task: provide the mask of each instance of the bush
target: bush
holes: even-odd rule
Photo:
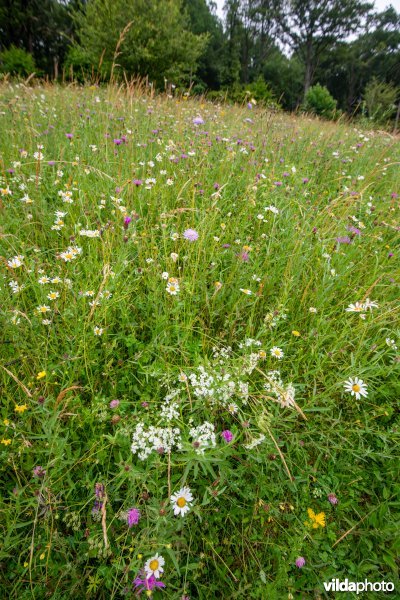
[[[33,56],[24,50],[11,46],[10,48],[0,53],[0,72],[5,73],[9,73],[13,75],[25,77],[35,72],[35,64]]]
[[[328,119],[333,119],[335,115],[337,102],[331,95],[328,89],[320,84],[310,87],[306,94],[303,107],[305,111],[310,112],[316,115],[324,117]]]
[[[364,113],[366,112],[370,120],[372,120],[378,124],[384,124],[388,122],[395,112],[396,106],[396,100],[399,90],[391,84],[381,82],[374,77],[366,86],[364,94]]]
[[[70,46],[64,65],[65,75],[68,78],[75,79],[82,83],[87,79],[91,79],[96,72],[96,68],[92,64],[90,58],[85,50],[79,46]]]

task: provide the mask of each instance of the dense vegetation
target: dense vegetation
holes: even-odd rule
[[[0,597],[20,600],[133,598],[140,591],[173,600],[214,598],[239,599],[329,598],[322,585],[332,578],[393,582],[397,590],[399,491],[398,457],[399,347],[399,145],[391,135],[249,107],[219,106],[182,97],[145,95],[132,86],[66,88],[4,83],[0,90],[0,274],[1,496]]]
[[[215,13],[215,4],[203,0],[24,0],[0,0],[0,71],[26,77],[31,73],[57,79],[95,82],[145,77],[148,85],[173,93],[183,88],[197,94],[208,91],[210,96],[243,102],[251,99],[293,110],[302,105],[310,86],[317,84],[327,88],[336,103],[332,116],[344,113],[365,116],[381,125],[395,120],[400,88],[400,16],[391,6],[379,13],[373,9],[373,5],[359,0],[226,0],[223,24]]]

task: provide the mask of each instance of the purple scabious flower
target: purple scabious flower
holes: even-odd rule
[[[143,580],[139,575],[133,582],[133,583],[138,592],[139,596],[143,591],[151,591],[155,588],[166,588],[165,584],[161,581],[157,581],[154,575],[151,575],[147,580],[142,573]]]
[[[113,399],[110,403],[109,405],[111,409],[117,408],[119,406],[120,402],[118,399]]]
[[[327,496],[328,501],[333,505],[337,505],[339,501],[335,494],[331,493]]]
[[[225,430],[221,432],[221,435],[227,443],[230,443],[233,439],[233,433],[229,430]]]
[[[306,561],[304,557],[298,557],[295,562],[296,568],[297,566],[300,570],[306,563]]]
[[[352,242],[352,241],[349,236],[341,236],[336,238],[336,242],[339,244],[351,244]]]
[[[194,117],[192,121],[194,125],[200,125],[204,124],[204,120],[199,116],[195,117]]]
[[[347,227],[347,230],[355,235],[361,235],[361,230],[354,226],[351,225]]]
[[[133,525],[137,525],[141,516],[141,515],[140,511],[136,508],[132,507],[134,508],[130,508],[127,512],[127,522],[130,529]]]
[[[188,229],[184,231],[183,236],[186,240],[193,242],[197,240],[199,236],[198,232],[196,230],[192,229]]]

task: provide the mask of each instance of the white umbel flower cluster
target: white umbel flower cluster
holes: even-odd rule
[[[131,449],[133,454],[137,454],[140,460],[145,460],[152,452],[165,453],[171,452],[175,448],[179,450],[182,448],[181,440],[181,436],[179,428],[174,428],[168,427],[166,428],[150,426],[146,429],[144,423],[139,422],[133,434]]]
[[[292,383],[285,385],[282,380],[280,374],[281,373],[277,370],[267,372],[267,382],[264,386],[264,389],[272,396],[275,401],[279,403],[281,407],[293,407],[295,404],[295,389]]]
[[[193,445],[196,449],[196,453],[200,454],[204,454],[205,449],[212,447],[215,447],[216,443],[215,429],[213,424],[209,422],[205,421],[203,424],[196,427],[191,428],[189,434],[193,441]]]

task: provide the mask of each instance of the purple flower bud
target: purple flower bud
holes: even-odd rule
[[[41,466],[39,465],[33,468],[33,476],[39,478],[41,478],[45,476],[46,474],[46,470]]]
[[[139,510],[136,508],[130,508],[127,513],[127,522],[129,527],[131,527],[138,524],[141,514]]]
[[[117,408],[119,406],[120,402],[118,399],[113,399],[110,403],[109,405],[111,409]]]
[[[225,430],[221,432],[221,434],[224,439],[227,443],[230,443],[232,441],[234,436],[230,430]]]
[[[131,221],[132,221],[131,217],[127,216],[124,219],[124,228],[125,230],[129,228],[128,227]]]
[[[327,496],[328,501],[333,505],[337,505],[339,501],[335,494],[331,493]]]
[[[299,569],[303,567],[306,563],[304,557],[298,557],[295,562],[296,565]]]
[[[71,133],[65,133],[65,135],[67,139],[71,139],[73,138],[73,134]]]

